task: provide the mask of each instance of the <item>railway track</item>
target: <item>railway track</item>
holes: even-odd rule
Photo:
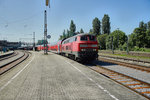
[[[99,59],[100,61],[107,62],[119,65],[126,67],[132,68],[135,69],[142,71],[150,72],[150,65],[149,67],[147,66],[135,64],[125,62],[111,59],[105,58],[102,56],[100,56]],[[119,59],[119,58],[118,57],[118,59]],[[129,58],[129,60],[130,60],[130,59]]]
[[[7,59],[8,59],[17,55],[18,55],[18,52],[16,51],[14,51],[14,53],[10,55],[0,58],[0,61]]]
[[[111,58],[114,59],[118,59],[126,61],[130,61],[135,62],[142,63],[146,64],[144,63],[150,64],[150,61],[146,60],[142,60],[134,58],[123,57],[115,56],[111,56],[100,54],[98,55],[101,57]]]
[[[23,55],[18,58],[13,60],[14,61],[8,62],[8,63],[1,66],[0,67],[0,75],[2,75],[4,73],[8,71],[14,67],[22,62],[29,57],[30,53],[25,51],[23,52],[22,50],[23,54]],[[14,55],[11,56],[14,56],[18,54],[18,53]],[[10,57],[10,56],[9,55],[9,57]]]
[[[150,84],[137,79],[123,74],[109,69],[105,68],[101,66],[93,64],[96,66],[91,67],[89,68],[105,76],[106,77],[107,77],[126,87],[134,91],[147,98],[150,99]]]
[[[136,78],[132,76],[129,76],[125,74],[121,73],[117,71],[117,72],[112,69],[106,67],[102,67],[102,66],[96,64],[96,67],[92,67],[91,69],[92,69],[111,79],[119,83],[132,90],[149,99],[150,99],[150,83],[148,82],[143,81],[139,78],[136,77]],[[127,67],[138,70],[142,72],[144,71],[145,72],[149,73],[150,71],[150,66],[148,67],[149,66],[144,66],[131,63],[129,63],[121,61],[110,59],[109,59],[106,57],[99,57],[100,62],[101,61],[110,63],[120,65],[124,67]],[[127,59],[125,60],[129,60],[131,59]],[[149,62],[144,62],[147,63]],[[117,59],[119,59],[118,57]]]

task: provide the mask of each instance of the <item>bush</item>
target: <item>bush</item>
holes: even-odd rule
[[[136,51],[140,51],[140,48],[136,46],[135,45],[133,50]]]
[[[145,48],[145,52],[150,52],[150,48]]]
[[[139,51],[146,52],[150,52],[150,48],[140,48],[136,46],[133,46],[135,47],[131,50],[135,51]]]
[[[127,43],[125,43],[122,45],[122,48],[125,52],[127,49]]]
[[[141,48],[138,50],[142,51],[145,51],[145,48]]]

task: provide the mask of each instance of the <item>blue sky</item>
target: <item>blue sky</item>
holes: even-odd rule
[[[149,14],[150,6],[150,0],[50,0],[50,2],[51,8],[46,8],[45,5],[45,0],[0,0],[0,39],[6,39],[9,41],[20,41],[18,40],[32,42],[31,38],[34,31],[36,34],[36,40],[41,39],[43,38],[44,14],[44,10],[47,9],[48,15],[48,32],[51,36],[50,42],[54,42],[58,40],[59,37],[62,33],[64,29],[69,29],[70,23],[72,19],[76,25],[78,32],[82,27],[85,32],[89,32],[89,31],[92,27],[92,20],[96,17],[98,17],[101,21],[104,15],[104,14],[108,14],[110,16],[111,28],[111,32],[118,28],[123,31],[127,34],[131,34],[134,28],[138,26],[140,21],[142,21],[146,22],[150,21],[150,12]]]

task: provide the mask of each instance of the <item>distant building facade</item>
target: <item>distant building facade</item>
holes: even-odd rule
[[[0,40],[0,50],[2,51],[4,49],[18,49],[16,48],[21,47],[21,42],[9,42],[6,40]]]

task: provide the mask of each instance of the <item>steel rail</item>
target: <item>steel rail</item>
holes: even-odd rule
[[[96,66],[94,67],[88,67],[91,69],[103,75],[104,76],[109,78],[122,85],[130,89],[143,96],[149,99],[150,99],[150,84],[145,82],[132,77],[126,75],[112,70],[108,69],[98,65],[94,64]]]
[[[113,59],[101,58],[99,56],[99,60],[102,61],[111,63],[121,65],[127,67],[132,68],[143,71],[150,72],[150,67],[145,66],[141,65],[133,64],[121,61],[111,60]]]
[[[116,59],[120,59],[124,60],[137,62],[146,63],[150,64],[150,61],[138,60],[140,59],[128,58],[120,57],[116,56],[118,57],[111,56],[101,55],[99,53],[99,56],[104,57]]]
[[[26,59],[28,58],[30,53],[28,52],[24,52],[24,54],[20,57],[4,65],[0,67],[0,75],[1,75],[8,71],[22,62]]]

